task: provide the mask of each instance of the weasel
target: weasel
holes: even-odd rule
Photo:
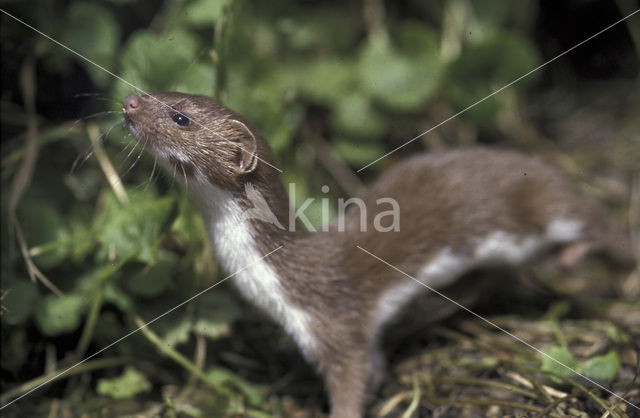
[[[602,249],[618,259],[634,262],[629,237],[605,222],[604,214],[597,204],[579,194],[558,170],[536,158],[511,151],[475,148],[416,155],[386,171],[364,199],[367,210],[376,210],[379,198],[395,199],[399,212],[399,227],[380,231],[371,212],[363,224],[358,208],[346,212],[343,228],[332,227],[322,232],[309,232],[296,228],[284,228],[289,219],[289,202],[267,142],[245,118],[204,96],[175,93],[157,93],[150,95],[128,95],[123,102],[123,113],[132,133],[142,145],[181,180],[200,209],[220,263],[231,275],[240,292],[278,321],[325,378],[333,418],[355,418],[363,415],[365,394],[376,387],[384,361],[377,342],[383,326],[425,287],[392,269],[362,250],[368,251],[432,288],[441,289],[472,269],[494,264],[519,265],[551,247],[578,243],[588,249]],[[243,215],[255,208],[255,200],[247,197],[247,184],[254,195],[257,191],[276,218],[276,222]]]

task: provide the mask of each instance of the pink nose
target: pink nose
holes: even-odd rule
[[[137,110],[140,106],[140,96],[136,94],[130,94],[124,99],[123,104],[123,110],[126,112],[132,112]]]

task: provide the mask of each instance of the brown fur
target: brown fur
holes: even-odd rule
[[[383,325],[375,317],[377,303],[387,291],[408,279],[357,248],[361,246],[414,277],[423,265],[444,248],[450,248],[455,254],[472,255],[476,241],[499,229],[519,237],[541,233],[551,220],[558,217],[582,219],[588,227],[583,239],[595,243],[611,231],[598,206],[578,194],[557,170],[537,158],[510,151],[477,148],[415,156],[388,170],[369,192],[365,200],[369,211],[367,232],[359,232],[358,210],[348,211],[345,233],[334,228],[328,232],[288,232],[256,219],[250,221],[257,248],[263,254],[282,244],[282,249],[266,259],[282,280],[288,301],[310,313],[313,336],[317,339],[317,350],[306,354],[323,374],[332,406],[332,418],[362,416],[367,383],[373,388],[383,360],[377,346],[377,339]],[[159,93],[152,96],[128,96],[124,106],[126,118],[137,138],[157,155],[168,149],[179,150],[187,161],[174,158],[167,162],[180,176],[191,177],[202,174],[212,183],[232,193],[244,209],[252,207],[244,195],[244,184],[249,181],[261,192],[283,225],[288,223],[288,201],[277,170],[269,166],[275,162],[267,144],[258,131],[240,116],[205,97],[175,93]],[[377,198],[390,197],[400,203],[400,231],[381,233],[373,228]],[[180,127],[171,119],[178,111],[194,121],[189,127]],[[630,246],[625,242],[615,251],[629,251],[620,258],[631,258]],[[612,234],[624,241],[624,235],[615,230]]]

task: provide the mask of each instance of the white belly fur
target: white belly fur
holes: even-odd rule
[[[570,242],[579,239],[582,235],[583,225],[581,221],[571,219],[557,218],[548,224],[545,233],[538,235],[533,235],[520,238],[503,231],[497,231],[478,241],[472,256],[462,256],[454,254],[449,247],[443,249],[426,264],[422,268],[415,277],[424,286],[409,278],[404,276],[405,281],[387,291],[380,299],[378,303],[377,321],[381,325],[389,321],[415,296],[429,287],[437,290],[453,283],[463,274],[475,268],[496,264],[518,265],[526,261],[536,254],[552,245]]]

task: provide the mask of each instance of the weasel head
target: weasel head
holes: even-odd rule
[[[273,158],[267,144],[258,131],[240,116],[223,106],[204,96],[179,93],[156,93],[147,95],[130,94],[123,100],[123,113],[131,131],[139,143],[150,151],[162,164],[175,171],[176,175],[186,182],[191,181],[207,182],[230,191],[240,191],[247,181],[259,181],[271,169]]]

